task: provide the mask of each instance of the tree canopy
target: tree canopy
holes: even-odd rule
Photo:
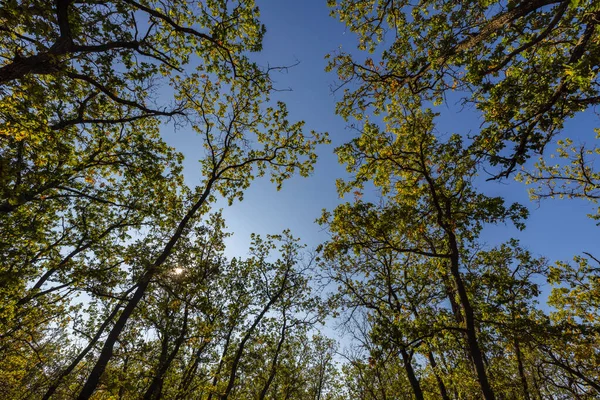
[[[249,247],[230,249],[225,207],[236,207],[258,179],[266,178],[279,190],[296,176],[313,179],[318,156],[329,142],[328,134],[308,129],[276,87],[273,74],[288,67],[258,62],[267,30],[254,0],[156,1],[7,0],[0,9],[0,397],[8,399],[109,399],[296,400],[479,399],[588,399],[600,397],[600,258],[589,248],[569,261],[551,259],[520,240],[532,209],[491,188],[501,184],[528,185],[531,200],[599,201],[600,172],[593,165],[600,152],[592,134],[584,144],[568,138],[567,120],[589,114],[600,101],[600,3],[589,0],[481,1],[327,0],[331,15],[350,32],[355,48],[342,48],[325,56],[337,101],[337,116],[350,124],[352,136],[339,135],[335,154],[347,173],[337,181],[338,205],[324,210],[316,222],[329,238],[310,249],[291,230],[251,235]],[[446,133],[439,116],[457,105],[480,118],[477,131]],[[196,147],[186,149],[169,144],[165,132],[174,128]],[[504,225],[511,234],[489,244],[487,230]],[[197,160],[192,184],[183,151]]]

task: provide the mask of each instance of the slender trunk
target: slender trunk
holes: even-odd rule
[[[185,334],[187,333],[188,313],[188,305],[186,304],[185,308],[183,325],[179,334],[175,342],[175,346],[167,356],[166,351],[164,358],[161,353],[161,362],[159,363],[159,367],[153,380],[150,386],[143,397],[144,400],[157,400],[161,398],[162,390],[165,377],[168,370],[185,339]],[[168,337],[166,334],[165,336],[168,341]]]
[[[330,361],[330,356],[326,354],[321,360],[319,366],[319,377],[316,394],[316,400],[321,400],[324,385],[326,369],[328,364]]]
[[[106,328],[115,317],[120,309],[120,305],[117,305],[113,311],[103,323],[95,335],[90,341],[88,345],[79,354],[63,372],[57,377],[53,383],[47,390],[42,400],[48,400],[55,392],[64,378],[71,373],[95,345],[98,341]]]
[[[447,390],[444,383],[439,374],[438,371],[437,363],[435,359],[432,350],[428,351],[428,358],[439,388],[440,390],[440,394],[443,400],[450,400],[450,399],[447,393]]]
[[[246,333],[242,339],[239,344],[235,355],[233,361],[227,386],[224,393],[220,397],[221,400],[227,400],[232,390],[236,380],[237,376],[237,372],[241,358],[245,349],[245,346],[250,337],[264,316],[269,310],[272,305],[276,301],[283,291],[281,289],[277,296],[273,297],[261,311],[261,312],[255,319],[253,323]]]
[[[464,321],[463,314],[462,316],[460,305],[456,302],[455,293],[455,288],[448,275],[449,274],[443,273],[443,280],[445,288],[446,295],[450,303],[453,316],[454,316],[455,320],[458,324],[462,324]]]
[[[320,400],[321,398],[323,387],[323,375],[324,374],[320,373],[319,376],[318,384],[317,384],[315,396],[315,400]]]
[[[433,179],[429,172],[429,167],[426,161],[426,157],[421,144],[420,155],[420,163],[423,170],[423,176],[428,183],[434,206],[437,212],[437,223],[439,227],[443,229],[448,240],[448,244],[450,265],[450,273],[452,277],[464,315],[467,342],[472,361],[475,368],[483,396],[487,400],[495,400],[495,395],[488,380],[483,359],[482,352],[477,341],[474,314],[459,268],[459,245],[452,224],[446,221],[453,221],[452,209],[452,205],[449,199],[440,195]]]
[[[422,400],[424,399],[422,390],[418,379],[412,366],[412,357],[404,348],[400,351],[402,358],[403,364],[409,381],[416,399],[417,400]]]
[[[192,383],[199,365],[200,363],[200,357],[210,342],[205,340],[202,344],[195,352],[192,364],[184,373],[179,385],[177,393],[176,400],[182,400],[188,397],[187,393],[191,384]]]
[[[263,308],[240,342],[238,348],[234,357],[227,386],[224,393],[220,396],[220,400],[227,400],[233,388],[237,375],[237,370],[247,342],[254,331],[276,301],[277,302],[284,292],[287,287],[287,281],[289,277],[291,266],[288,265],[284,276],[282,280],[281,286],[278,290]]]
[[[167,325],[163,334],[161,342],[161,351],[158,358],[158,363],[150,384],[143,397],[144,400],[150,400],[154,399],[153,393],[162,390],[159,386],[161,383],[160,374],[164,364],[166,364],[169,357],[169,344],[172,339],[169,332],[171,327]]]
[[[284,342],[285,342],[287,325],[287,322],[284,311],[283,318],[283,323],[280,336],[271,365],[269,376],[259,395],[259,400],[264,400],[266,396],[268,390],[272,383],[277,371],[278,361],[279,356]]]
[[[109,334],[98,358],[77,399],[80,400],[85,400],[89,399],[97,387],[101,377],[105,370],[113,354],[115,344],[130,317],[141,300],[144,296],[151,280],[158,271],[160,266],[167,260],[176,244],[182,236],[188,224],[205,202],[211,192],[212,186],[218,177],[215,175],[209,180],[203,193],[196,203],[192,206],[178,225],[175,231],[159,256],[141,278],[137,289],[134,293],[115,324]]]
[[[85,400],[89,399],[95,390],[106,367],[113,354],[114,346],[131,315],[144,295],[153,275],[149,270],[143,277],[132,297],[124,309],[107,338],[99,356],[78,397],[78,400]]]
[[[457,324],[460,326],[464,325],[464,319],[460,304],[456,300],[456,286],[453,282],[451,278],[450,274],[444,273],[443,278],[444,285],[445,287],[445,291],[451,306],[452,313]],[[471,364],[469,364],[471,368],[474,372],[474,366],[471,354],[468,348],[464,346],[461,346],[465,356],[465,359]],[[467,343],[468,340],[466,332],[464,330],[461,334]]]
[[[523,393],[525,400],[530,400],[530,396],[529,392],[528,383],[526,378],[523,364],[522,359],[522,354],[520,348],[519,342],[515,338],[514,342],[516,357],[517,358],[518,370],[522,385]]]
[[[127,373],[129,365],[129,358],[127,357],[125,357],[122,371],[122,375],[126,377]],[[124,385],[120,385],[118,395],[118,399],[121,400],[122,400],[125,394],[125,387]]]
[[[222,369],[224,364],[224,360],[229,348],[231,341],[232,333],[233,335],[234,324],[232,324],[227,334],[226,339],[221,357],[216,371],[212,381],[212,386],[213,390],[209,394],[207,400],[212,400],[213,394],[218,382],[220,375]]]
[[[455,236],[453,232],[449,230],[447,232],[452,253],[451,258],[450,270],[453,278],[464,315],[467,341],[469,350],[477,375],[483,396],[487,400],[494,400],[495,396],[492,388],[488,380],[482,353],[477,340],[474,313],[470,300],[459,270],[459,255],[458,244]]]

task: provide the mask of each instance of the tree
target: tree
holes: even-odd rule
[[[48,371],[89,372],[79,398],[89,398],[97,387],[129,322],[136,324],[135,313],[170,266],[170,259],[206,216],[219,194],[231,202],[241,197],[253,178],[268,173],[278,186],[295,172],[307,176],[315,161],[314,146],[327,140],[323,135],[304,136],[301,122],[290,123],[284,103],[266,106],[272,87],[268,73],[249,60],[247,53],[260,50],[264,28],[258,21],[259,12],[252,1],[195,3],[134,1],[94,3],[72,1],[40,2],[13,2],[1,11],[5,25],[0,52],[5,61],[0,68],[2,91],[2,198],[0,204],[3,219],[1,252],[11,262],[2,266],[2,349],[11,352],[21,340],[37,331],[46,338],[53,323],[63,321],[70,330],[69,319],[77,316],[77,298],[83,294],[91,298],[89,311],[96,307],[95,332],[88,332],[88,343],[64,368],[38,364],[36,372],[43,377]],[[160,117],[174,117],[202,137],[204,156],[199,165],[205,180],[196,188],[184,187],[181,173],[181,155],[164,144],[159,134]],[[156,372],[158,380],[179,350],[167,346]],[[167,94],[167,99],[153,95],[159,88]],[[174,333],[162,325],[164,339]],[[39,325],[40,314],[49,317]],[[77,365],[85,360],[86,368],[82,370]],[[34,343],[34,354],[42,347]],[[49,380],[42,387],[53,388]]]
[[[174,187],[180,184],[180,155],[165,145],[158,133],[159,117],[183,116],[192,111],[178,94],[189,85],[187,65],[195,60],[195,70],[221,78],[244,72],[244,79],[266,81],[255,65],[248,61],[245,52],[259,50],[264,29],[257,20],[258,11],[250,1],[232,5],[222,0],[206,5],[177,1],[166,3],[141,1],[90,3],[69,0],[52,2],[10,1],[2,8],[3,30],[0,52],[3,62],[0,68],[2,144],[2,188],[0,210],[3,220],[3,254],[12,261],[2,275],[13,289],[41,277],[33,286],[36,291],[66,264],[89,249],[95,241],[121,235],[128,229],[139,227],[148,212],[147,205],[179,200],[161,198],[177,191]],[[10,304],[32,296],[21,291],[2,303]],[[63,260],[55,254],[73,246],[76,250]],[[172,96],[156,96],[156,89],[164,90],[169,84]],[[58,259],[46,267],[37,264],[48,256]],[[90,232],[90,220],[108,222]]]
[[[541,292],[538,282],[548,276],[547,260],[534,258],[530,252],[521,247],[518,241],[513,239],[490,250],[481,250],[468,262],[466,278],[474,300],[481,337],[495,385],[508,396],[526,399],[534,398],[533,380],[532,376],[537,372],[527,356],[532,347],[536,347],[551,331],[548,317],[538,309],[538,301]]]
[[[328,69],[336,72],[339,80],[335,90],[344,91],[336,111],[358,131],[358,138],[338,149],[338,156],[355,178],[339,184],[340,194],[354,192],[356,202],[344,204],[323,218],[333,235],[325,249],[345,296],[363,307],[369,307],[373,315],[388,313],[386,318],[374,317],[373,333],[379,329],[387,334],[380,343],[389,344],[395,326],[387,295],[403,291],[385,284],[395,274],[381,273],[384,258],[411,258],[414,262],[399,261],[397,265],[414,265],[427,277],[432,259],[448,272],[444,280],[434,275],[428,278],[446,288],[449,310],[457,327],[464,327],[465,349],[452,349],[446,337],[435,337],[428,345],[438,353],[441,365],[451,370],[447,393],[456,397],[479,395],[465,390],[470,371],[452,363],[464,354],[475,369],[483,397],[505,396],[510,397],[595,396],[597,381],[588,364],[597,350],[593,312],[596,297],[591,254],[575,259],[575,266],[563,263],[549,269],[513,241],[487,251],[476,240],[483,224],[518,219],[526,214],[522,207],[505,207],[501,198],[488,197],[475,191],[474,176],[490,164],[496,168],[490,179],[509,177],[526,159],[544,150],[548,142],[561,132],[565,121],[597,104],[599,87],[598,4],[590,1],[506,1],[426,2],[331,0],[332,14],[357,35],[359,53],[346,50],[328,55]],[[598,175],[592,165],[596,147],[573,146],[570,139],[559,140],[559,165],[540,160],[535,171],[523,170],[521,178],[537,185],[532,192],[534,199],[553,197],[584,198],[596,203]],[[450,100],[475,109],[483,122],[476,134],[447,136],[434,130],[432,108]],[[546,315],[537,309],[537,274],[556,286],[549,303],[558,309]],[[375,204],[361,200],[363,189],[374,185],[381,199]],[[418,325],[410,320],[401,332]],[[411,303],[402,297],[402,307]],[[419,384],[426,380],[420,371]]]
[[[482,345],[477,311],[463,271],[468,261],[476,252],[478,235],[485,224],[513,220],[518,227],[523,227],[521,220],[527,216],[527,209],[517,204],[506,207],[500,197],[488,197],[475,191],[473,183],[479,161],[464,148],[458,135],[451,136],[447,142],[440,142],[432,133],[432,113],[414,113],[410,120],[403,124],[388,124],[389,132],[384,132],[374,123],[366,122],[360,136],[337,149],[338,156],[353,176],[348,182],[338,182],[341,195],[362,188],[368,181],[377,188],[381,196],[380,205],[364,202],[358,199],[353,203],[341,204],[332,214],[325,212],[320,222],[327,224],[333,238],[325,247],[325,255],[335,262],[339,254],[341,261],[348,254],[377,256],[377,263],[353,260],[341,262],[336,276],[344,277],[343,271],[348,270],[350,275],[359,272],[359,286],[363,275],[369,283],[369,274],[381,270],[377,264],[389,254],[394,262],[401,256],[400,265],[415,262],[418,266],[420,279],[436,279],[432,285],[443,285],[458,328],[463,334],[466,352],[474,368],[481,391],[485,399],[495,397],[485,364],[485,350]],[[368,298],[361,298],[362,288],[348,288],[349,279],[340,281],[363,304],[385,304],[392,295],[398,296],[399,289],[390,288],[389,272],[382,276],[373,276],[375,289],[367,288]],[[413,299],[393,302],[392,308],[397,315],[399,305],[410,306]],[[409,281],[412,288],[421,284],[416,277],[414,283]],[[416,381],[412,381],[415,394],[419,399]],[[434,266],[433,272],[428,272],[428,265]],[[387,316],[389,322],[394,321],[394,316]],[[435,308],[435,297],[430,304]]]
[[[327,270],[332,283],[338,286],[338,291],[333,295],[333,299],[344,313],[344,326],[362,346],[362,351],[368,354],[367,360],[362,360],[368,364],[368,360],[376,360],[377,368],[390,369],[394,370],[400,368],[404,370],[404,377],[410,384],[412,392],[417,399],[423,399],[423,372],[415,360],[421,352],[432,359],[434,356],[427,343],[447,326],[445,308],[443,304],[446,299],[446,292],[438,280],[431,278],[438,274],[436,264],[423,262],[390,248],[386,249],[367,237],[355,237],[357,245],[350,244],[335,254],[329,253],[323,267]],[[438,374],[436,380],[440,387],[441,394],[446,393],[446,387]],[[344,243],[339,237],[331,247]],[[384,388],[377,389],[371,388],[371,392],[385,392]],[[352,357],[353,362],[359,362]]]
[[[333,56],[328,68],[338,71],[341,86],[346,87],[337,111],[344,117],[362,115],[367,108],[377,113],[398,109],[397,104],[411,110],[442,101],[455,90],[465,104],[471,104],[482,113],[484,121],[481,130],[474,135],[473,151],[487,156],[491,164],[500,166],[495,178],[508,176],[533,153],[542,151],[549,140],[562,130],[564,120],[598,103],[600,52],[598,46],[598,4],[593,1],[552,0],[526,1],[432,1],[419,2],[379,0],[364,1],[350,0],[330,1],[331,13],[358,35],[358,49],[374,53],[363,60],[343,51]]]
[[[90,4],[68,0],[52,2],[8,2],[2,10],[3,32],[0,50],[3,61],[1,69],[2,102],[0,122],[2,129],[0,214],[2,219],[1,253],[9,262],[2,269],[2,304],[7,313],[5,335],[14,331],[14,321],[19,321],[20,329],[30,325],[21,317],[26,314],[35,321],[37,312],[49,312],[42,297],[71,289],[74,282],[70,273],[77,270],[78,280],[84,281],[80,259],[94,253],[99,258],[98,249],[111,247],[114,255],[119,247],[116,243],[130,231],[141,226],[171,203],[179,201],[172,196],[181,184],[180,155],[165,145],[158,133],[159,116],[183,115],[184,103],[172,101],[154,108],[152,90],[184,76],[183,66],[196,49],[203,58],[202,70],[228,74],[223,64],[244,63],[244,56],[210,55],[212,47],[190,38],[202,38],[216,45],[217,41],[240,50],[255,48],[254,40],[260,40],[262,29],[251,12],[241,12],[246,5],[239,5],[232,23],[260,28],[253,34],[236,36],[221,28],[219,40],[202,31],[220,25],[216,15],[228,19],[225,2],[214,3],[189,17],[185,12],[188,2],[174,2],[164,7],[148,2]],[[116,268],[111,268],[104,274],[114,274]],[[58,285],[48,287],[59,276]],[[201,30],[189,28],[188,23]],[[104,281],[100,286],[112,285]]]
[[[199,120],[194,122],[194,128],[203,135],[207,151],[207,157],[201,162],[204,182],[190,197],[188,204],[183,210],[181,219],[175,220],[166,228],[173,233],[167,234],[164,246],[152,258],[143,260],[142,273],[137,282],[137,286],[109,334],[96,364],[84,386],[79,398],[88,398],[93,392],[112,355],[114,344],[137,305],[144,296],[151,282],[160,271],[185,231],[208,210],[208,206],[215,198],[214,191],[218,191],[231,202],[242,197],[244,189],[248,187],[253,176],[254,169],[259,176],[266,173],[267,168],[271,168],[273,181],[279,184],[297,170],[305,176],[310,171],[313,164],[312,147],[325,139],[317,135],[314,140],[303,136],[301,132],[302,123],[291,124],[286,118],[287,114],[285,107],[281,102],[276,108],[269,108],[263,113],[259,107],[265,89],[246,82],[232,81],[228,94],[220,98],[221,85],[198,77],[191,82],[202,86],[189,86],[189,100],[199,111]],[[263,147],[249,148],[250,136]],[[307,155],[306,161],[300,158]]]
[[[595,350],[599,347],[594,333],[598,328],[599,319],[596,311],[600,302],[599,282],[596,278],[598,274],[598,260],[592,253],[586,252],[574,257],[571,263],[558,261],[551,267],[547,280],[553,287],[549,302],[554,309],[551,315],[556,337],[551,341],[542,345],[544,350],[539,368],[543,373],[543,378],[550,386],[574,396],[592,396],[600,389],[598,377],[590,363],[597,363]],[[560,139],[557,144],[556,154],[551,154],[551,159],[539,158],[534,171],[522,170],[518,178],[531,186],[529,193],[532,200],[539,202],[550,199],[571,199],[586,200],[593,204],[597,203],[599,197],[598,188],[598,181],[600,174],[594,166],[599,151],[596,145],[591,146],[583,144],[575,145],[571,139]],[[559,369],[564,375],[564,379],[551,379],[555,369]],[[596,221],[600,216],[597,210],[587,216]]]

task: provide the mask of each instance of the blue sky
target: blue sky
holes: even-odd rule
[[[262,65],[279,66],[300,63],[286,72],[275,73],[276,86],[282,89],[292,88],[276,94],[273,99],[287,102],[291,120],[306,120],[305,130],[328,131],[333,143],[318,150],[319,158],[313,176],[306,178],[296,177],[284,183],[283,189],[278,193],[268,179],[257,180],[246,193],[243,201],[228,208],[223,204],[229,231],[236,233],[229,241],[228,256],[243,256],[247,254],[250,233],[278,233],[288,228],[312,248],[328,237],[321,227],[314,223],[323,208],[332,209],[340,202],[335,189],[335,179],[345,176],[344,168],[338,164],[333,151],[334,147],[350,139],[353,133],[346,128],[347,123],[334,113],[336,98],[331,92],[331,86],[335,81],[335,74],[325,72],[325,55],[341,47],[346,51],[355,51],[355,40],[345,27],[330,16],[324,0],[257,0],[261,13],[261,19],[267,28],[263,52],[254,58]],[[594,211],[594,206],[584,201],[558,200],[544,202],[539,205],[529,201],[524,185],[511,181],[483,183],[481,187],[486,194],[504,196],[508,202],[520,202],[530,209],[531,215],[524,233],[507,226],[487,227],[482,239],[491,246],[505,241],[511,237],[517,237],[533,254],[555,260],[568,260],[584,251],[594,252],[597,242],[597,226],[585,215]],[[472,110],[461,111],[452,104],[439,107],[438,129],[442,134],[475,132],[480,124],[479,116]],[[577,143],[586,140],[591,143],[594,137],[593,127],[598,125],[597,115],[589,111],[567,122],[565,133]],[[189,183],[194,182],[194,161],[199,158],[189,151],[183,152],[187,155],[186,176]],[[185,139],[176,139],[177,147],[185,146]]]

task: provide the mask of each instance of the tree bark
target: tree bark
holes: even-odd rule
[[[450,399],[447,393],[447,390],[443,381],[439,375],[438,372],[437,368],[437,364],[432,351],[428,351],[428,358],[440,390],[440,394],[443,400],[450,400]]]
[[[495,400],[495,395],[488,379],[483,358],[483,355],[478,343],[476,331],[474,313],[469,297],[459,270],[459,251],[457,241],[453,232],[448,229],[447,233],[450,245],[452,251],[450,269],[457,291],[462,310],[464,314],[467,342],[472,361],[474,365],[483,396],[487,400]]]
[[[157,400],[161,398],[164,380],[167,372],[174,359],[178,353],[180,348],[184,341],[188,323],[188,305],[186,304],[185,308],[183,325],[179,334],[175,342],[175,346],[169,354],[164,357],[161,356],[161,362],[159,363],[159,367],[155,376],[154,377],[150,386],[143,397],[144,400]],[[164,336],[169,340],[168,334]]]
[[[521,381],[524,396],[525,400],[530,400],[530,396],[529,392],[528,383],[526,378],[523,364],[522,359],[522,355],[520,347],[518,340],[515,339],[514,342],[516,357],[517,358],[518,370]]]
[[[416,399],[417,400],[424,400],[423,393],[418,379],[412,366],[412,357],[405,349],[401,349],[400,353],[401,353],[403,364],[409,381]]]
[[[166,261],[176,244],[183,234],[184,230],[207,199],[211,191],[212,186],[219,176],[214,175],[207,183],[207,186],[199,199],[186,214],[178,225],[176,230],[157,259],[141,278],[137,289],[119,317],[113,328],[109,334],[98,358],[77,399],[80,400],[85,400],[89,399],[97,387],[101,377],[105,370],[113,354],[115,344],[130,317],[141,300],[144,297],[151,280],[158,271],[160,266]]]

